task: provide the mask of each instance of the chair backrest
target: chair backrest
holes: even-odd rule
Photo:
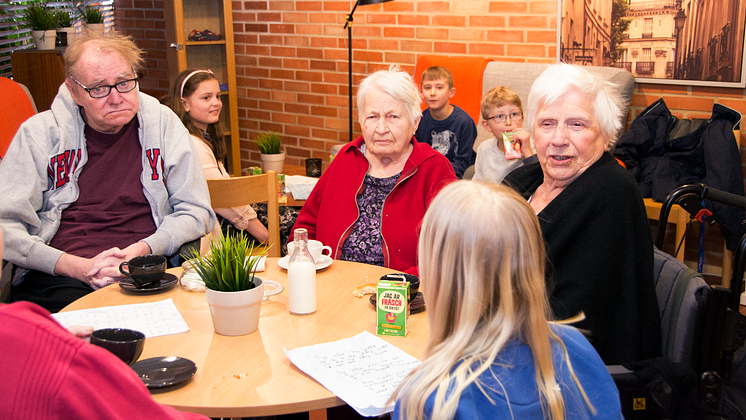
[[[279,228],[278,184],[276,171],[267,171],[266,174],[218,179],[207,179],[208,187],[213,208],[225,208],[242,206],[262,202],[267,202],[268,229],[269,236],[268,245],[272,245],[268,252],[268,257],[281,257],[281,246]]]
[[[0,158],[3,158],[12,140],[21,124],[36,113],[34,104],[27,90],[21,85],[12,80],[4,77],[0,77],[0,92],[3,92],[3,99],[0,103]]]
[[[700,274],[691,269],[673,257],[655,248],[654,253],[654,270],[656,286],[656,292],[661,319],[662,354],[671,361],[686,364],[698,370],[705,321],[711,290]]]
[[[450,99],[449,103],[457,106],[469,114],[476,124],[479,120],[481,111],[482,87],[483,73],[485,68],[491,59],[480,57],[454,57],[430,55],[421,55],[418,60],[414,72],[414,81],[419,91],[422,74],[427,68],[435,66],[445,67],[452,73],[456,90],[454,97]],[[422,110],[426,109],[427,105],[423,103]]]

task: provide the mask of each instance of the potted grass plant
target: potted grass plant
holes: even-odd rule
[[[197,251],[193,251],[189,262],[205,285],[205,292],[211,315],[215,332],[222,335],[235,336],[248,334],[257,330],[263,293],[263,280],[256,275],[257,264],[268,248],[266,245],[255,245],[244,235],[223,234],[212,241],[209,252],[201,256]]]
[[[25,10],[25,19],[27,23],[31,28],[31,34],[38,50],[51,50],[55,48],[56,32],[56,22],[53,10],[45,3],[30,3]]]
[[[81,14],[84,21],[86,30],[96,33],[103,36],[105,29],[103,12],[97,7],[89,5],[84,8],[80,9]]]
[[[260,152],[260,159],[262,163],[262,168],[265,173],[270,170],[275,170],[278,174],[283,172],[285,154],[281,149],[282,143],[280,134],[273,132],[262,132],[257,135],[255,142]]]
[[[68,46],[68,41],[75,34],[76,30],[73,26],[69,10],[63,7],[54,11],[54,18],[56,23],[57,41],[57,46]]]

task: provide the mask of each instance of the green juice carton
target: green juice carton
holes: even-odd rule
[[[285,178],[285,174],[277,174],[278,180],[278,191],[279,189],[278,196],[278,203],[283,204],[287,204],[286,187]]]
[[[378,282],[377,287],[377,335],[386,336],[398,336],[405,337],[409,329],[409,317],[410,313],[409,292],[409,282],[383,280]]]
[[[262,168],[260,167],[255,167],[251,166],[253,167],[243,168],[241,172],[243,176],[261,175],[262,173]]]

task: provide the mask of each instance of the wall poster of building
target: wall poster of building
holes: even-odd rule
[[[626,69],[632,73],[638,82],[707,86],[746,87],[746,57],[745,51],[746,0],[560,0],[559,11],[561,27],[558,52],[560,61],[581,65],[612,66]]]

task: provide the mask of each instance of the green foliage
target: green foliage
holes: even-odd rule
[[[241,234],[236,235],[224,234],[218,238],[214,238],[211,244],[209,253],[201,256],[197,250],[192,250],[189,262],[203,281],[206,288],[217,291],[228,292],[251,290],[255,287],[254,280],[257,265],[260,259],[267,251],[268,247],[262,243],[256,247],[252,241],[250,244],[246,236]]]
[[[54,11],[54,17],[57,27],[63,28],[72,27],[72,21],[69,13],[67,9],[63,8]]]
[[[86,6],[84,9],[80,10],[84,21],[88,24],[104,24],[104,19],[102,11],[98,8],[93,6]]]
[[[46,3],[29,3],[25,11],[25,20],[32,30],[40,30],[44,31],[48,30],[52,30],[56,28],[56,22],[53,10],[48,7]]]
[[[624,36],[627,31],[632,20],[631,18],[625,18],[628,12],[629,8],[628,0],[613,0],[612,7],[610,42],[610,54],[612,63],[616,62],[621,56],[624,50],[619,48],[620,44],[624,42],[625,38]]]
[[[262,154],[281,154],[281,138],[280,134],[273,132],[262,132],[257,136],[255,141],[259,149]]]

